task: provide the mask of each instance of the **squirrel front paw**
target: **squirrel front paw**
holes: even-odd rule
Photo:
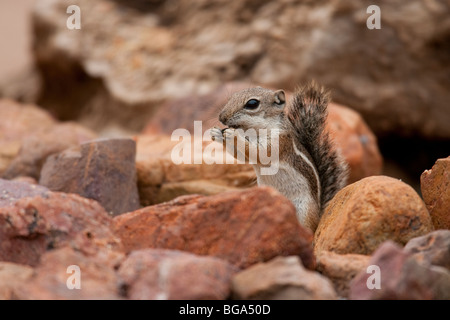
[[[226,140],[231,140],[235,135],[235,129],[233,128],[227,128],[222,131],[223,138]]]
[[[221,129],[217,127],[214,127],[210,129],[210,134],[213,141],[222,142],[224,140],[223,133],[222,129]]]

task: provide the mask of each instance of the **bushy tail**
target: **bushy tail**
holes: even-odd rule
[[[327,204],[341,188],[345,186],[347,179],[347,165],[345,161],[336,150],[331,139],[325,129],[327,114],[328,116],[327,107],[329,100],[329,93],[322,87],[312,82],[307,85],[298,89],[295,93],[292,102],[288,105],[286,114],[288,118],[295,130],[296,139],[306,150],[312,158],[319,175],[321,191],[321,197],[320,201],[321,209],[324,209]]]

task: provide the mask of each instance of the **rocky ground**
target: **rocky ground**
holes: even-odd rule
[[[424,200],[408,185],[397,179],[380,175],[381,161],[375,137],[358,114],[344,106],[331,105],[328,128],[349,164],[351,181],[335,197],[326,209],[315,234],[298,223],[293,205],[278,192],[268,187],[255,187],[253,168],[242,164],[174,164],[170,159],[175,142],[161,132],[136,135],[133,139],[121,138],[97,139],[96,133],[76,123],[61,123],[36,106],[19,104],[10,100],[1,100],[0,105],[1,162],[0,197],[0,297],[4,299],[330,299],[450,299],[450,223],[449,216],[450,157],[438,160],[431,170],[426,170],[421,177]],[[366,287],[368,265],[378,265],[381,271],[381,290],[372,291]],[[82,290],[67,288],[67,267],[73,265],[80,266]],[[215,142],[203,142],[203,148]]]
[[[165,1],[78,0],[83,13],[82,32],[65,29],[67,0],[43,0],[33,9],[34,67],[15,80],[0,85],[0,299],[450,299],[450,150],[441,148],[450,138],[448,113],[448,3],[382,1],[387,7],[382,33],[367,33],[364,4],[330,1],[313,2],[245,0],[224,5],[225,1],[174,1],[170,7]],[[218,123],[216,115],[232,92],[257,84],[286,89],[289,99],[294,84],[314,78],[333,89],[333,102],[329,107],[327,129],[350,167],[349,183],[329,203],[315,233],[298,224],[293,204],[274,189],[256,186],[253,168],[247,164],[175,164],[170,156],[180,141],[172,141],[170,134],[180,127],[194,133],[194,121],[202,121],[202,132]],[[431,152],[399,162],[385,154],[381,141],[391,136],[413,144],[415,137],[441,147],[438,158]],[[387,175],[383,164],[392,163],[401,168],[434,157],[430,166],[423,166],[413,185]],[[81,271],[81,289],[70,289],[68,268],[75,266]],[[193,148],[191,159],[204,156],[212,141],[203,141],[200,148]],[[414,24],[411,17],[424,23]],[[191,141],[182,142],[191,149]],[[374,277],[379,270],[379,284]]]

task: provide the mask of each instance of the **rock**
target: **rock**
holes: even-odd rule
[[[443,159],[438,159],[431,170],[427,170],[420,176],[421,186],[421,190],[423,198],[432,218],[433,224],[436,229],[450,229],[450,205],[449,207],[450,199],[450,157]]]
[[[344,106],[330,102],[327,128],[350,167],[349,184],[368,176],[380,174],[383,163],[382,158],[378,149],[377,140],[375,136],[358,113]],[[232,93],[253,86],[249,83],[228,83],[220,87],[211,93],[199,96],[191,96],[172,100],[162,106],[149,122],[143,132],[145,134],[170,134],[180,127],[194,133],[194,121],[202,121],[203,132],[214,126],[222,126],[218,120],[218,115]],[[292,92],[286,92],[289,101],[292,96]],[[173,117],[174,113],[180,116]]]
[[[137,148],[136,163],[140,201],[145,206],[172,200],[178,196],[192,194],[212,195],[227,191],[240,190],[255,185],[256,177],[252,166],[248,164],[237,164],[230,155],[225,155],[225,161],[236,164],[208,164],[203,160],[212,158],[203,155],[210,144],[214,143],[218,157],[223,160],[223,153],[219,144],[209,141],[203,142],[201,152],[195,150],[192,154],[190,163],[175,164],[172,158],[172,152],[177,145],[184,145],[191,150],[191,142],[187,140],[179,142],[173,141],[168,137],[163,135],[143,135],[137,137]],[[198,157],[201,163],[194,163],[194,159]]]
[[[295,256],[289,256],[287,257],[278,257],[265,263],[259,263],[247,269],[237,273],[233,278],[232,283],[233,298],[237,299],[278,300],[329,300],[337,298],[336,294],[330,281],[318,273],[304,269],[299,258]]]
[[[118,216],[114,218],[114,230],[116,235],[121,238],[126,252],[146,248],[161,248],[187,251],[195,254],[213,256],[223,259],[240,268],[244,268],[256,263],[269,260],[279,255],[300,255],[305,266],[310,269],[314,268],[314,259],[311,245],[312,235],[310,231],[299,224],[296,217],[295,209],[291,202],[274,190],[268,187],[259,187],[241,191],[228,192],[212,196],[183,196],[169,202],[144,208],[139,210]]]
[[[183,128],[192,133],[194,132],[194,121],[202,121],[202,126],[203,132],[215,126],[222,126],[218,119],[218,114],[227,102],[232,93],[251,87],[253,84],[242,82],[229,82],[218,87],[209,93],[200,95],[190,95],[183,97],[169,100],[159,107],[155,114],[151,118],[143,130],[141,134],[164,134],[171,135],[173,131],[179,128]],[[174,117],[175,113],[180,116]]]
[[[329,109],[329,115],[327,121],[327,128],[341,153],[348,164],[349,170],[348,184],[355,182],[366,177],[380,174],[383,166],[383,160],[379,150],[376,137],[366,124],[362,117],[356,112],[344,106],[336,104],[330,104]]]
[[[140,208],[135,165],[136,143],[130,139],[106,139],[85,143],[49,157],[42,168],[39,184],[47,187],[51,190],[78,194],[86,198],[97,200],[110,214],[115,215],[136,210]]]
[[[63,123],[48,127],[40,131],[35,132],[24,138],[21,142],[19,151],[17,155],[4,172],[2,176],[5,179],[12,179],[19,176],[28,176],[38,180],[42,166],[48,156],[62,151],[68,148],[79,145],[79,144],[96,138],[96,134],[89,130],[75,123]]]
[[[83,9],[82,32],[72,32],[61,21],[67,21],[67,1],[42,0],[33,12],[34,59],[43,78],[42,103],[62,118],[70,116],[80,119],[92,127],[100,127],[116,121],[129,128],[140,128],[161,102],[195,93],[200,94],[210,92],[221,83],[237,80],[291,89],[298,84],[314,79],[333,89],[334,101],[359,110],[377,134],[410,135],[415,134],[430,138],[450,138],[450,115],[447,103],[450,99],[449,84],[448,26],[450,5],[445,1],[400,1],[382,0],[376,3],[382,10],[382,31],[367,29],[368,3],[355,1],[351,3],[328,0],[320,2],[240,1],[231,4],[223,1],[201,1],[194,4],[187,0],[178,0],[171,6],[166,6],[163,1],[134,1],[80,0],[76,3]],[[117,25],[121,26],[120,36],[114,31]],[[348,70],[352,70],[351,75],[343,79]]]
[[[388,239],[404,245],[411,239],[428,233],[433,230],[431,219],[423,202],[414,190],[406,184],[393,178],[382,176],[374,176],[363,179],[340,190],[330,202],[325,210],[315,234],[314,247],[316,255],[323,250],[331,251],[341,254],[351,253],[362,254],[370,254],[383,242]]]
[[[17,299],[17,288],[23,283],[28,281],[33,274],[33,269],[29,266],[22,265],[8,262],[0,262],[0,300],[12,300]]]
[[[27,104],[20,104],[10,100],[2,99],[0,102],[0,175],[5,171],[20,151],[23,139],[27,137],[54,125],[55,121],[48,112],[44,111],[33,105]]]
[[[450,230],[437,230],[426,235],[409,240],[403,249],[419,261],[428,264],[440,266],[444,267],[450,270]]]
[[[364,300],[368,299],[373,300],[397,300],[450,299],[450,273],[447,269],[436,266],[427,266],[418,262],[416,259],[405,252],[396,244],[391,241],[387,241],[378,248],[369,261],[369,265],[379,267],[379,289],[375,288],[369,289],[367,284],[377,284],[375,278],[378,271],[373,271],[369,272],[363,271],[355,277],[351,284],[350,293],[350,299]]]
[[[85,199],[77,195],[52,192],[41,186],[31,185],[21,182],[13,182],[0,179],[0,261],[7,261],[34,266],[38,264],[40,258],[46,251],[68,245],[82,252],[91,254],[97,252],[99,248],[105,248],[109,250],[120,249],[120,243],[110,230],[111,219],[105,211],[96,201]]]
[[[366,269],[369,264],[370,256],[355,254],[346,254],[342,255],[327,251],[321,251],[317,258],[317,265],[316,270],[332,281],[335,290],[339,297],[348,298],[350,285],[351,280],[359,273]]]
[[[118,266],[123,257],[119,254],[114,252],[109,252],[106,254],[102,252],[92,255],[87,256],[80,252],[68,247],[57,249],[43,254],[41,263],[35,268],[34,275],[26,282],[21,285],[17,291],[18,298],[24,300],[112,300],[121,299],[118,284],[118,279],[114,268]],[[79,280],[80,288],[69,286],[75,286]]]
[[[231,287],[231,276],[237,269],[225,261],[212,257],[203,257],[179,251],[158,249],[144,249],[131,252],[127,258],[121,265],[118,271],[121,285],[126,292],[127,298],[134,300],[206,300],[226,299],[230,295]]]

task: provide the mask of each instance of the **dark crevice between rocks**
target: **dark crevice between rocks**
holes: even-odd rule
[[[438,158],[447,158],[450,154],[450,140],[446,139],[436,140],[427,139],[419,136],[409,137],[394,136],[390,136],[378,137],[378,142],[381,153],[385,161],[385,165],[384,174],[401,179],[410,185],[421,195],[420,186],[420,177],[423,172],[432,168]]]

